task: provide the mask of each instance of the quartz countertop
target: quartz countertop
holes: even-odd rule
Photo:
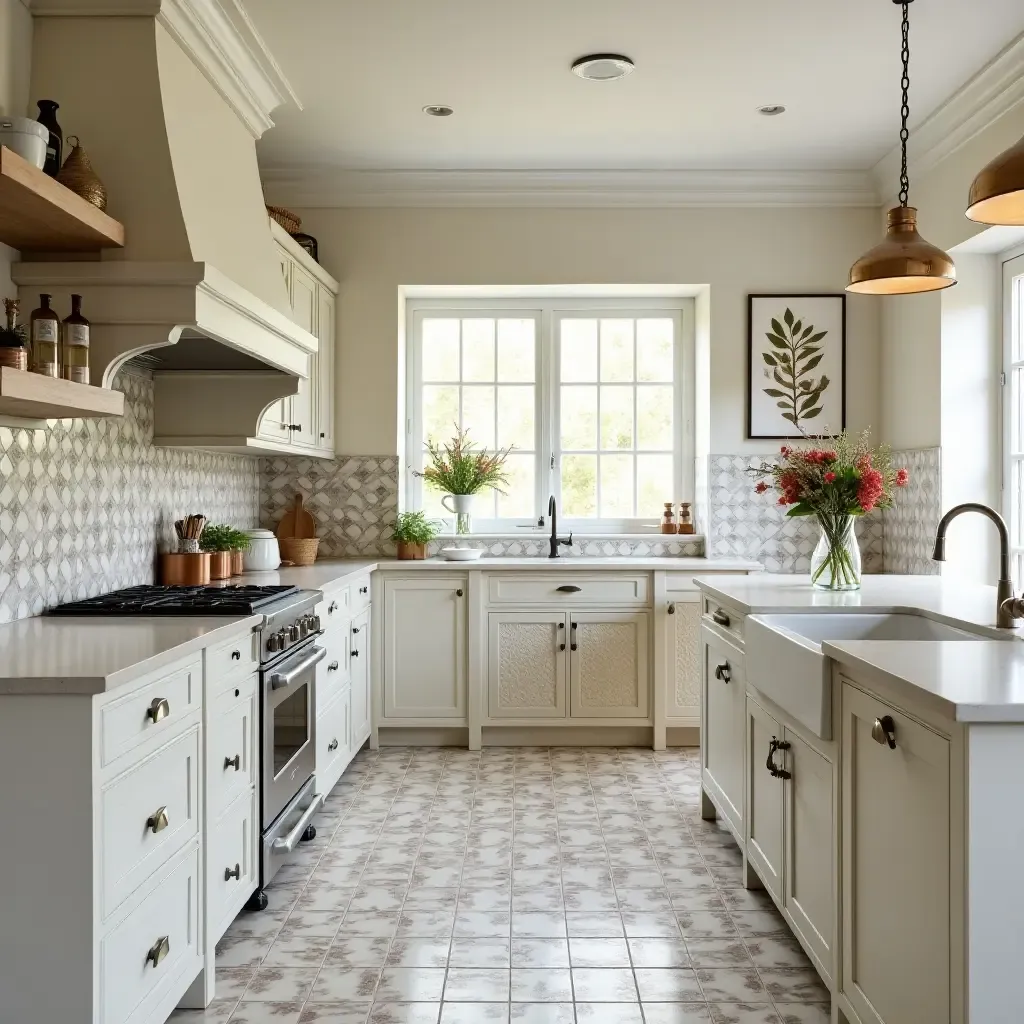
[[[991,639],[956,641],[888,641],[864,640],[824,641],[821,651],[856,674],[859,668],[881,673],[895,689],[911,688],[915,696],[942,714],[963,722],[1024,722],[1024,643],[1024,627],[1000,630],[995,624],[996,588],[935,576],[865,575],[860,591],[833,594],[813,589],[808,576],[765,575],[699,580],[697,585],[706,593],[745,614],[828,613],[860,612],[887,613],[911,612],[973,632]]]
[[[261,626],[262,614],[246,616],[174,617],[150,617],[42,616],[25,619],[0,628],[0,694],[98,694],[118,688],[183,657]]]

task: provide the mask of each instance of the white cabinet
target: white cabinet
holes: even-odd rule
[[[351,733],[350,751],[353,756],[359,750],[370,735],[371,729],[370,660],[371,652],[370,611],[368,607],[351,621],[350,632]]]
[[[841,876],[843,937],[842,991],[864,1024],[901,1024],[908,1021],[950,1021],[950,741],[862,690],[842,684],[842,841]]]
[[[333,789],[351,758],[350,730],[351,726],[351,694],[349,685],[345,684],[327,707],[318,710],[316,726],[315,772],[317,793],[328,793]]]
[[[647,718],[650,683],[648,668],[649,629],[647,612],[571,612],[569,612],[570,718]]]
[[[748,779],[746,799],[746,857],[777,902],[781,902],[783,889],[783,796],[783,752],[778,749],[778,744],[783,741],[781,726],[761,705],[747,696],[747,761]]]
[[[319,288],[318,293],[317,332],[319,347],[316,357],[317,364],[315,404],[317,437],[313,441],[315,446],[333,452],[335,444],[334,435],[335,397],[335,336],[336,296],[325,288]]]
[[[566,659],[570,616],[566,612],[502,613],[488,615],[488,708],[490,716],[496,718],[565,718],[567,713],[566,686]]]
[[[300,380],[298,392],[291,400],[291,441],[292,445],[315,446],[318,435],[315,406],[315,397],[318,387],[319,357],[318,353],[310,357],[310,376]],[[291,303],[294,320],[302,327],[319,338],[318,321],[320,306],[319,286],[315,278],[301,266],[296,265],[292,267],[291,282]]]
[[[702,606],[699,592],[684,594],[670,594],[666,624],[666,648],[665,652],[666,678],[666,717],[674,727],[700,725],[701,656],[702,652],[701,637]]]
[[[427,720],[431,722],[466,725],[467,716],[467,609],[465,576],[424,572],[414,578],[386,577],[383,584],[383,662],[381,669],[383,696],[383,719],[388,720]]]
[[[704,788],[740,843],[743,837],[744,771],[744,754],[746,723],[744,658],[741,650],[704,628],[702,640],[702,780]]]

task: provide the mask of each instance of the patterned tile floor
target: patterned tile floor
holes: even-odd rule
[[[217,947],[217,1000],[204,1012],[175,1012],[174,1024],[493,1024],[827,1024],[829,994],[764,893],[742,889],[740,854],[727,832],[698,818],[699,764],[695,750],[489,748],[479,753],[453,749],[388,748],[359,754],[329,799],[317,824],[318,834],[274,879],[267,912],[241,915]]]

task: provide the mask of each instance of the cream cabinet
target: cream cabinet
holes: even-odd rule
[[[382,696],[382,724],[394,723],[467,725],[467,580],[465,575],[422,572],[416,576],[404,578],[389,575],[384,578],[382,607],[383,655],[381,668]]]
[[[744,826],[743,814],[746,717],[746,690],[743,654],[739,648],[717,635],[705,630],[702,641],[702,720],[701,749],[703,786],[739,842],[743,842]]]
[[[900,1024],[907,1021],[949,1021],[951,1017],[950,978],[950,745],[947,739],[870,694],[844,682],[842,689],[842,836],[841,881],[843,917],[843,992],[863,1024]]]
[[[318,338],[318,352],[309,358],[309,376],[299,380],[297,393],[291,397],[276,401],[263,413],[258,430],[258,438],[271,442],[267,449],[274,452],[300,450],[304,455],[329,458],[334,456],[335,333],[338,283],[329,275],[276,223],[271,222],[271,229],[277,245],[293,318],[298,325]]]
[[[500,612],[488,616],[488,711],[493,718],[565,718],[567,714],[567,689],[566,685],[569,621],[567,612],[536,612],[532,613]]]
[[[694,591],[690,593],[670,594],[667,606],[665,663],[666,667],[666,718],[672,726],[694,726],[700,723],[701,653],[701,630],[702,610],[699,592]]]
[[[782,766],[783,750],[779,750],[779,742],[784,743],[782,726],[761,705],[747,696],[747,768],[745,853],[748,860],[765,886],[778,903],[782,900],[783,888],[784,837],[783,806],[784,795],[783,780],[791,774]]]
[[[647,718],[650,681],[648,666],[649,629],[647,612],[571,612],[569,616],[569,708],[571,718]]]

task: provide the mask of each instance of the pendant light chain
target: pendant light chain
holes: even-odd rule
[[[909,61],[910,57],[909,40],[909,0],[902,0],[902,65],[903,69],[901,82],[902,94],[901,119],[901,129],[900,133],[902,157],[899,198],[901,207],[907,207],[909,199],[909,181],[907,159],[907,147],[909,136],[908,124],[909,114]]]

